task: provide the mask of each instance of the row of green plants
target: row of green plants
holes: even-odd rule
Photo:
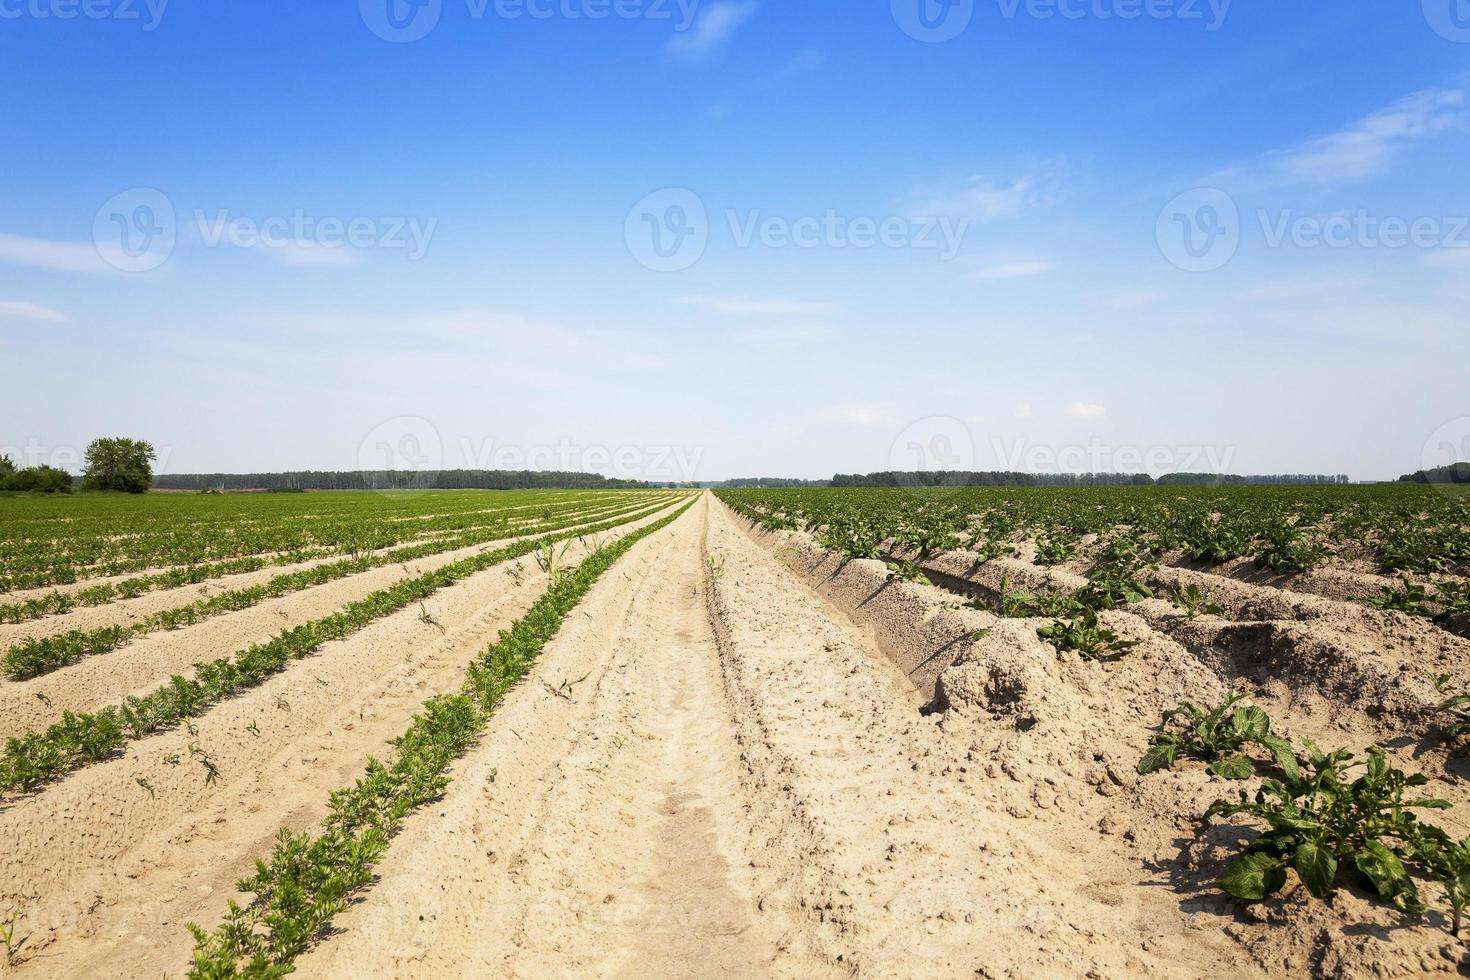
[[[774,530],[799,526],[823,530],[860,550],[873,541],[893,540],[926,553],[960,546],[996,556],[1013,553],[1022,540],[1033,540],[1039,565],[1056,565],[1079,558],[1081,541],[1091,534],[1106,538],[1126,528],[1157,557],[1176,552],[1198,563],[1212,564],[1248,558],[1263,569],[1287,575],[1312,570],[1334,555],[1369,558],[1385,572],[1427,573],[1463,570],[1470,559],[1470,492],[1448,492],[1421,486],[1399,484],[1375,486],[1286,487],[1281,486],[1201,487],[827,489],[721,490],[719,496],[738,511]]]
[[[0,590],[37,588],[160,568],[263,555],[285,555],[297,560],[326,554],[377,551],[413,539],[466,530],[487,521],[498,521],[513,508],[533,509],[568,504],[588,505],[590,495],[539,491],[520,491],[489,495],[482,492],[298,494],[91,496],[66,501],[49,498],[0,498]]]
[[[231,899],[223,922],[212,931],[190,923],[195,949],[189,976],[198,980],[281,977],[293,971],[295,961],[353,898],[372,882],[374,868],[409,814],[441,796],[450,784],[449,766],[466,752],[510,690],[522,680],[571,612],[603,574],[638,541],[667,526],[693,506],[692,500],[673,514],[597,549],[574,569],[562,572],[532,608],[473,662],[461,692],[430,699],[402,737],[395,740],[392,762],[370,761],[362,779],[330,796],[329,812],[318,831],[295,834],[282,828],[270,858],[257,861],[255,874],[238,882],[239,891],[251,897],[243,904]]]
[[[0,605],[0,622],[18,623],[140,596],[152,592],[208,582],[213,579],[344,553],[341,549],[325,547],[300,551],[250,556],[213,562],[180,565],[157,572],[98,584],[76,591],[54,591],[21,601]],[[561,514],[593,509],[594,505],[608,506],[608,501],[590,498],[584,501],[499,507],[455,521],[456,527],[447,528],[437,521],[432,530],[425,532],[421,524],[409,524],[407,519],[396,519],[400,529],[383,546],[363,549],[354,544],[345,550],[352,557],[430,538],[451,537],[476,528],[500,527],[538,516],[542,521]]]
[[[85,630],[73,630],[47,637],[29,638],[11,646],[0,659],[0,667],[11,680],[29,680],[114,649],[131,640],[157,631],[178,629],[218,615],[245,609],[261,602],[390,565],[404,563],[516,535],[539,535],[571,527],[607,513],[578,511],[569,516],[522,528],[498,522],[480,531],[383,552],[331,562],[295,572],[278,575],[259,585],[225,591],[184,605],[159,611],[125,626],[113,625]],[[639,498],[634,506],[611,512],[610,517],[649,512],[648,504],[658,507],[662,498]]]
[[[9,738],[0,757],[0,791],[33,791],[77,768],[99,762],[129,743],[203,713],[216,703],[259,685],[294,661],[312,654],[327,642],[348,636],[373,622],[423,600],[439,590],[487,568],[535,552],[560,541],[613,529],[637,518],[625,517],[514,543],[471,556],[412,579],[406,579],[348,605],[334,614],[285,630],[269,640],[255,644],[232,656],[196,665],[192,677],[174,676],[167,684],[144,696],[130,696],[121,703],[91,713],[64,712],[62,719],[44,730]]]

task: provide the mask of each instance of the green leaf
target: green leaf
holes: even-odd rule
[[[1225,779],[1241,780],[1250,778],[1255,775],[1255,769],[1251,760],[1246,756],[1237,754],[1226,759],[1215,762],[1208,767],[1210,772]]]
[[[1232,862],[1218,881],[1222,889],[1234,897],[1248,901],[1257,901],[1280,890],[1286,882],[1285,866],[1277,859],[1266,854],[1252,853],[1243,856]]]
[[[1258,743],[1270,751],[1285,774],[1292,780],[1300,780],[1300,769],[1292,747],[1286,739],[1275,735],[1267,734],[1257,738]]]
[[[1171,767],[1176,758],[1179,745],[1173,741],[1156,744],[1150,748],[1139,763],[1137,769],[1139,774],[1146,774]]]
[[[1374,887],[1380,896],[1390,899],[1402,910],[1411,914],[1422,914],[1425,910],[1418,898],[1417,891],[1400,858],[1384,845],[1376,841],[1368,841],[1357,855],[1355,861],[1357,868]]]
[[[1299,844],[1293,856],[1293,865],[1302,881],[1312,895],[1318,898],[1325,898],[1333,891],[1338,865],[1336,858],[1330,851],[1314,841],[1306,840]]]
[[[1232,730],[1243,738],[1259,741],[1268,735],[1270,730],[1270,721],[1265,711],[1255,705],[1237,710],[1232,717]]]

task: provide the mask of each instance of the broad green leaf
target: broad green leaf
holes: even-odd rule
[[[1413,914],[1422,914],[1424,908],[1418,899],[1417,891],[1400,858],[1385,846],[1377,841],[1368,841],[1356,856],[1355,863],[1358,869],[1374,887],[1380,896],[1390,899],[1403,911]]]
[[[1243,755],[1235,755],[1213,763],[1208,767],[1210,772],[1225,779],[1241,780],[1250,778],[1256,773],[1251,759]]]
[[[1294,854],[1293,865],[1305,886],[1316,898],[1325,898],[1332,892],[1337,871],[1338,863],[1332,853],[1317,842],[1308,840],[1299,844]]]
[[[1270,726],[1269,719],[1265,711],[1258,707],[1250,706],[1236,711],[1232,718],[1232,729],[1242,737],[1258,741],[1269,734]]]
[[[1221,888],[1234,897],[1249,901],[1257,901],[1277,892],[1284,886],[1286,879],[1285,866],[1277,859],[1266,854],[1252,853],[1243,856],[1232,862],[1219,880]]]
[[[1138,765],[1137,770],[1140,774],[1148,774],[1158,770],[1171,767],[1177,755],[1178,745],[1174,742],[1166,742],[1157,744],[1150,748]]]
[[[1285,774],[1292,780],[1300,780],[1300,771],[1298,763],[1290,743],[1285,739],[1276,735],[1267,734],[1256,739],[1261,745],[1270,751]]]

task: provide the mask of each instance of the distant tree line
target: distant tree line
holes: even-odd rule
[[[199,491],[214,490],[239,491],[257,490],[276,491],[337,490],[429,490],[483,489],[490,490],[548,489],[641,489],[649,486],[646,482],[610,479],[597,474],[559,472],[464,470],[437,471],[311,471],[235,474],[178,474],[158,475],[153,482],[154,489]]]
[[[1452,465],[1426,470],[1421,470],[1409,475],[1402,476],[1399,482],[1408,482],[1424,484],[1470,484],[1470,463],[1457,463]]]
[[[706,486],[736,489],[753,488],[769,488],[773,489],[823,487],[832,486],[832,480],[814,480],[783,478],[740,478],[714,483],[703,484]]]

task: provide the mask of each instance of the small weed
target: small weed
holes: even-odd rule
[[[1068,620],[1060,620],[1038,630],[1038,636],[1063,650],[1073,650],[1090,659],[1114,659],[1138,645],[1139,641],[1121,639],[1119,635],[1100,625],[1096,612],[1088,609],[1079,617]]]
[[[1210,600],[1209,596],[1196,584],[1178,587],[1173,597],[1174,605],[1191,621],[1202,615],[1220,616],[1225,611],[1217,604]]]

